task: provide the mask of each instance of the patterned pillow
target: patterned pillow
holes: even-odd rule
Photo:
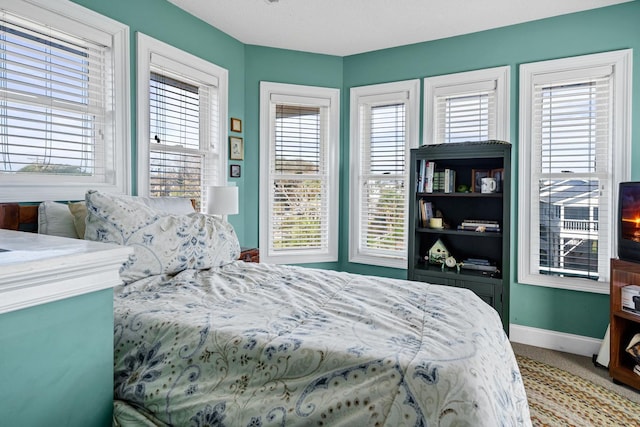
[[[186,269],[205,269],[225,265],[239,258],[240,251],[239,243],[232,225],[216,217],[195,212],[185,215],[178,215],[154,209],[141,202],[132,196],[116,195],[89,190],[86,194],[87,215],[85,239],[130,246],[134,248],[134,252],[120,269],[120,276],[126,284],[152,275],[165,274],[174,274]]]

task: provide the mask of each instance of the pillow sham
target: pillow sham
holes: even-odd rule
[[[79,236],[74,225],[74,219],[67,205],[68,204],[51,201],[44,201],[38,205],[38,233],[43,234],[71,238],[77,239]]]
[[[152,275],[167,274],[174,274],[186,269],[205,269],[224,265],[236,260],[240,253],[240,246],[232,225],[216,217],[195,212],[184,215],[172,214],[162,210],[153,209],[135,197],[109,194],[91,190],[86,194],[87,217],[86,222],[85,239],[130,246],[134,248],[134,252],[120,269],[120,276],[126,284]]]
[[[68,209],[72,215],[73,219],[74,226],[78,237],[84,239],[86,224],[87,210],[86,206],[86,202],[82,201],[83,202],[68,203]]]

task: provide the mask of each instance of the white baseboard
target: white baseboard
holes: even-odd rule
[[[594,338],[565,333],[514,324],[510,324],[510,341],[523,344],[565,352],[590,357],[595,354],[599,353],[603,340]]]

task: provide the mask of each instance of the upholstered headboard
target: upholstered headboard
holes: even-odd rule
[[[17,203],[0,203],[0,229],[6,229],[33,232],[38,232],[38,205],[20,205]]]

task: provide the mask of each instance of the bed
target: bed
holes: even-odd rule
[[[135,253],[120,271],[125,284],[114,290],[114,426],[145,425],[206,426],[284,426],[299,425],[348,426],[531,426],[526,396],[516,360],[497,313],[469,290],[393,279],[301,267],[238,262],[239,246],[232,227],[220,219],[197,213],[175,215],[140,204],[133,198],[88,192],[85,238],[132,245]]]

